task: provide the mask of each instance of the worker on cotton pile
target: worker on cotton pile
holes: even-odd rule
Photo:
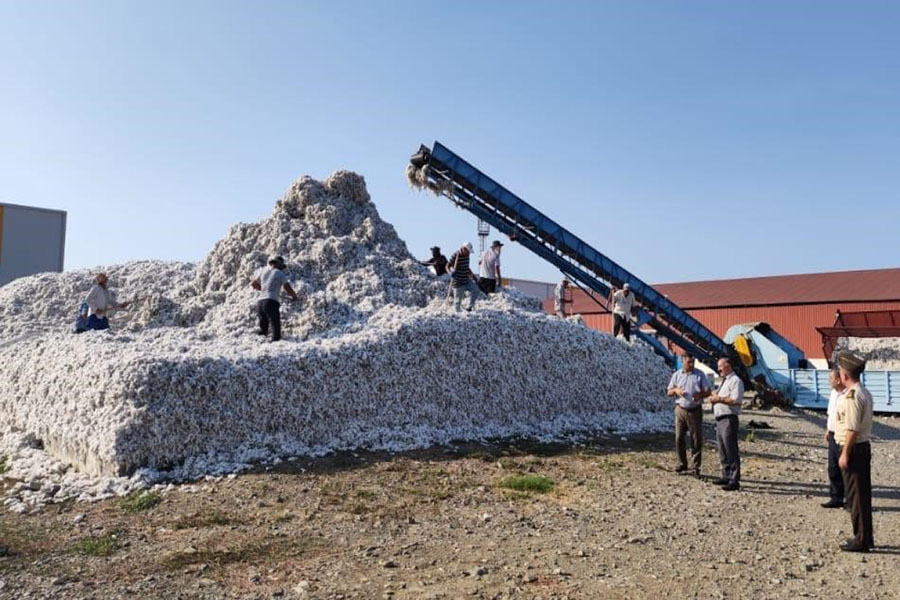
[[[635,301],[634,295],[630,289],[630,284],[625,283],[621,289],[612,294],[612,309],[614,322],[613,333],[613,337],[618,337],[620,330],[627,341],[630,341],[631,326],[631,316]]]
[[[461,246],[450,258],[449,263],[451,274],[451,283],[454,299],[454,310],[459,311],[464,293],[469,291],[469,303],[466,310],[471,312],[474,307],[476,295],[480,293],[480,289],[475,282],[469,263],[472,250],[471,242]]]
[[[251,287],[260,292],[257,301],[257,310],[259,322],[259,329],[257,333],[264,336],[268,336],[270,323],[272,328],[272,342],[281,340],[280,293],[282,289],[290,295],[295,301],[300,299],[287,280],[287,276],[284,270],[286,266],[282,256],[274,256],[268,260],[268,267],[261,268],[251,282]]]
[[[491,294],[496,292],[501,281],[500,268],[500,255],[503,244],[498,240],[494,240],[490,248],[483,253],[479,261],[480,268],[478,285],[482,292],[486,294]]]
[[[567,279],[563,279],[555,288],[554,299],[554,311],[557,316],[562,319],[566,318],[565,309],[565,304],[572,302],[571,298],[566,297],[569,289],[569,282]]]
[[[95,283],[88,292],[85,302],[88,306],[88,315],[87,328],[90,330],[102,330],[109,329],[108,312],[112,310],[126,308],[130,303],[126,302],[118,303],[108,287],[108,274],[100,272],[95,277]]]
[[[420,261],[420,265],[432,267],[436,275],[439,277],[448,273],[448,260],[441,252],[440,247],[433,247],[430,249],[432,253],[432,258],[427,261]]]

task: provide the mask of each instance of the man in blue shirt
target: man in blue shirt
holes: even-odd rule
[[[675,438],[676,452],[679,462],[674,472],[681,474],[692,473],[696,478],[700,476],[702,445],[702,402],[710,393],[711,387],[705,374],[696,368],[693,357],[684,354],[682,358],[682,368],[673,373],[667,388],[667,396],[675,398]],[[691,471],[688,470],[685,439],[689,431],[691,440]]]

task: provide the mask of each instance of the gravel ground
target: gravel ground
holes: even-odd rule
[[[822,413],[766,411],[746,411],[741,423],[764,420],[774,429],[740,433],[744,481],[741,493],[725,493],[708,482],[673,474],[672,436],[606,437],[581,446],[508,442],[496,445],[462,445],[401,454],[351,453],[281,465],[265,471],[175,487],[129,504],[121,499],[47,506],[36,514],[0,516],[0,597],[5,598],[539,598],[789,598],[900,598],[900,486],[900,418],[876,418],[873,466],[876,552],[866,555],[840,553],[836,546],[851,533],[848,513],[818,507],[827,497]],[[545,493],[502,488],[503,479],[517,475],[547,476],[555,485]],[[705,414],[704,477],[716,475],[711,415]]]

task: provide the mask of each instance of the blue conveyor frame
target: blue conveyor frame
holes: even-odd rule
[[[671,365],[675,364],[675,356],[659,339],[640,330],[645,324],[699,360],[713,365],[718,358],[731,356],[731,347],[715,334],[652,287],[520,198],[436,140],[432,149],[422,146],[418,156],[423,157],[429,186],[447,197],[458,206],[468,211],[558,268],[566,275],[607,298],[611,287],[629,284],[639,304],[636,335],[647,343]]]

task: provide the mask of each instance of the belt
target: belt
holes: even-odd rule
[[[870,443],[869,441],[865,441],[863,442],[859,442],[855,444],[854,443],[854,448],[859,446],[866,445],[870,445]],[[841,448],[843,448],[845,444],[836,444]]]
[[[693,408],[686,408],[680,405],[675,405],[679,408],[686,411],[687,412],[693,412],[702,411],[702,405],[697,406]]]
[[[715,420],[718,421],[724,419],[733,417],[736,418],[739,416],[735,414],[728,414],[726,415],[720,415],[715,417]]]

